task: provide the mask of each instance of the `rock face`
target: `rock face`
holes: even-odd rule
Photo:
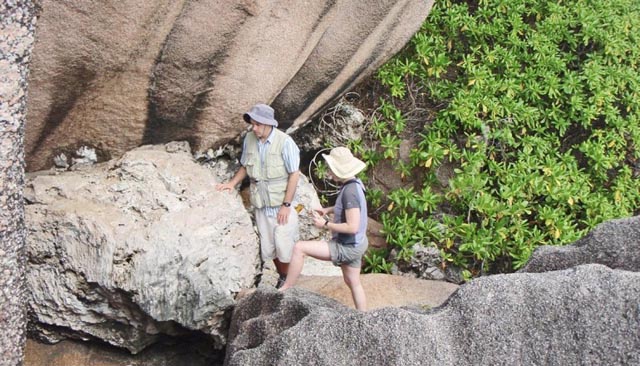
[[[500,275],[482,278],[463,286],[442,306],[431,311],[422,312],[416,309],[384,308],[364,313],[343,307],[334,301],[304,290],[294,289],[283,295],[272,290],[260,290],[241,300],[234,311],[226,365],[428,365],[433,364],[458,365],[501,364],[520,365],[533,364],[566,365],[579,364],[622,365],[639,364],[640,355],[637,351],[640,346],[638,303],[640,295],[640,273],[612,270],[600,265],[585,265],[569,270],[537,274]]]
[[[271,103],[277,112],[276,117],[285,128],[308,120],[329,103],[375,70],[402,47],[420,26],[433,5],[433,0],[387,0],[371,2],[356,2],[348,0],[230,1],[160,0],[148,1],[120,0],[69,2],[43,0],[29,86],[30,102],[26,139],[28,167],[30,171],[51,167],[54,156],[63,151],[74,151],[81,143],[97,148],[102,161],[145,143],[155,143],[188,139],[197,151],[220,146],[236,138],[245,126],[240,115],[257,102]]]
[[[53,174],[37,174],[28,180],[26,188],[29,267],[27,277],[32,328],[42,338],[57,340],[60,334],[77,338],[97,338],[114,345],[138,352],[164,334],[179,335],[193,329],[212,335],[214,346],[221,347],[225,344],[230,311],[235,303],[235,293],[255,285],[260,268],[258,239],[249,216],[238,195],[216,192],[214,173],[193,161],[187,144],[172,143],[164,146],[145,146],[128,152],[122,158],[82,170]]]
[[[0,1],[0,329],[0,366],[22,365],[23,351],[26,338],[26,327],[27,321],[25,308],[27,295],[26,291],[24,250],[26,230],[24,220],[24,207],[22,197],[25,172],[24,167],[24,140],[27,103],[27,86],[30,61],[36,26],[37,10],[32,1],[26,0]]]
[[[624,218],[603,223],[585,237],[570,245],[562,247],[546,246],[537,248],[532,255],[528,262],[520,271],[525,272],[539,272],[564,269],[586,263],[596,263],[605,265],[611,268],[640,272],[640,216],[629,218]]]
[[[637,308],[640,295],[640,272],[612,269],[600,264],[575,263],[573,268],[545,272],[543,264],[537,268],[540,273],[520,273],[482,277],[463,285],[441,306],[428,311],[411,308],[384,308],[362,313],[342,306],[334,301],[298,288],[283,293],[267,290],[259,290],[241,300],[234,311],[226,357],[226,365],[300,365],[412,365],[435,364],[455,365],[526,364],[571,365],[576,364],[619,365],[640,364],[640,313]],[[638,237],[632,228],[639,218],[604,223],[579,242],[580,247],[596,248],[598,239],[607,244],[609,238],[625,244],[627,256],[615,262],[620,267],[630,268],[623,259],[637,257]],[[595,249],[591,254],[598,257]]]

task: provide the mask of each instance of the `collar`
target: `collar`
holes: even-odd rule
[[[262,143],[264,144],[268,143],[271,144],[274,138],[275,130],[277,128],[272,126],[272,129],[269,135],[265,141]]]

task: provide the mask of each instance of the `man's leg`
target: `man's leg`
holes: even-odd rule
[[[284,284],[288,275],[288,271],[289,263],[285,263],[281,262],[278,258],[274,258],[273,262],[274,262],[276,269],[278,273],[278,278],[277,282],[275,286],[277,289],[281,288]]]
[[[274,258],[273,262],[274,262],[276,268],[279,274],[286,276],[288,272],[289,263],[285,263],[281,262],[278,258]]]
[[[274,235],[276,224],[275,218],[268,217],[262,208],[255,210],[255,220],[260,240],[260,249],[262,261],[266,264],[268,260],[272,260],[280,277],[284,278],[286,274],[283,276],[281,271],[283,270],[277,258],[277,254]]]
[[[293,248],[299,235],[298,220],[298,215],[296,211],[292,210],[287,223],[283,225],[276,225],[274,228],[274,239],[276,251],[276,258],[274,259],[274,263],[279,274],[279,279],[276,287],[279,288],[283,285],[288,273],[289,263],[291,259]]]
[[[345,264],[344,263],[341,267],[343,275],[343,278],[348,287],[350,288],[352,296],[356,309],[363,311],[366,311],[367,306],[366,303],[366,296],[360,280],[360,267],[351,267]]]
[[[309,255],[314,258],[326,261],[331,260],[331,256],[328,243],[324,241],[299,241],[294,245],[291,261],[289,265],[287,278],[284,284],[279,291],[283,291],[294,286],[302,270],[305,256]]]

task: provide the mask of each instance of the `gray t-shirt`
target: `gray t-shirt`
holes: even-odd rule
[[[356,234],[334,233],[332,239],[337,241],[342,244],[358,245],[363,242],[366,236],[367,223],[368,219],[367,205],[364,192],[364,187],[362,181],[358,179],[354,179],[344,183],[337,198],[334,208],[334,223],[345,223],[346,219],[345,210],[352,208],[360,208],[360,224]]]

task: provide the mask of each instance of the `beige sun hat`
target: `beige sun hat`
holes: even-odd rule
[[[321,154],[336,177],[343,179],[353,177],[360,172],[366,167],[366,163],[353,156],[353,155],[349,149],[345,147],[336,147],[331,150],[329,155],[325,154]]]

